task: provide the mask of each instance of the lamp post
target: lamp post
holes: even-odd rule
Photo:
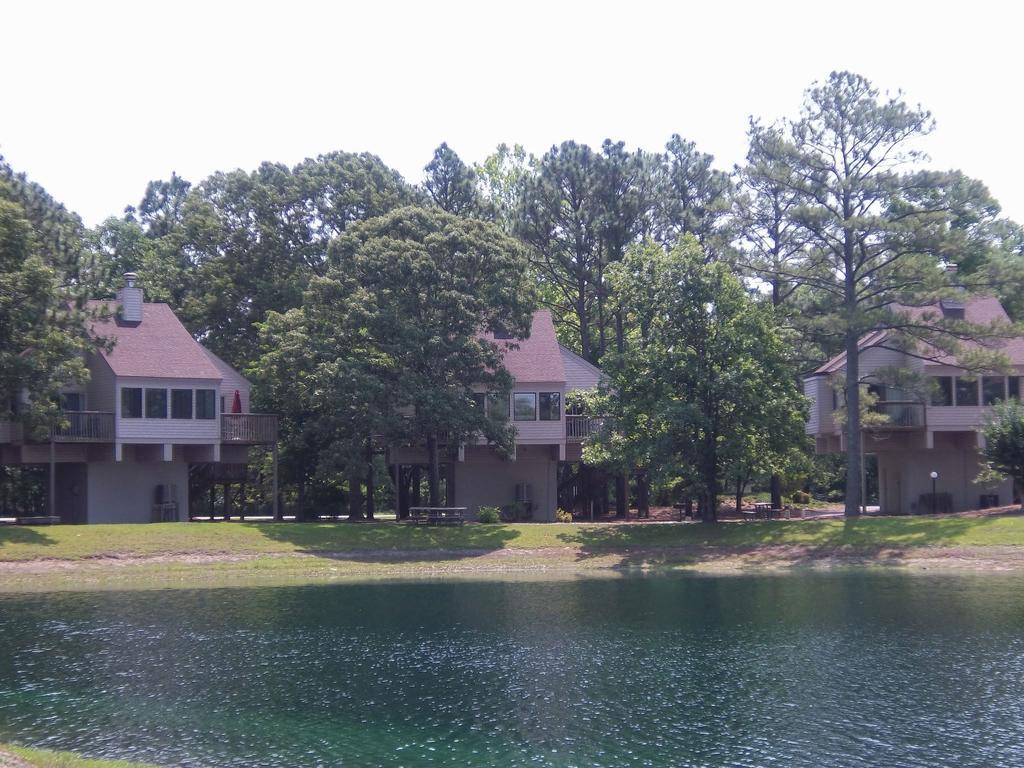
[[[938,472],[933,470],[930,474],[932,482],[932,511],[933,515],[936,513],[937,509],[936,482],[939,476]]]

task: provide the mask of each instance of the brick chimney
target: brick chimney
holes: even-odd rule
[[[137,275],[133,272],[128,272],[123,274],[124,280],[124,285],[118,292],[117,297],[121,307],[121,317],[123,321],[128,322],[141,323],[142,319],[143,292],[141,288],[137,287]]]

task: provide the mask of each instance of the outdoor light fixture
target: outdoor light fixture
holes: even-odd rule
[[[935,514],[937,506],[936,487],[936,482],[939,476],[938,472],[933,470],[930,474],[932,481],[932,513]]]

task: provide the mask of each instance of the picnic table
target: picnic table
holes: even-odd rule
[[[418,506],[409,508],[409,521],[416,525],[463,525],[467,507],[428,507]]]

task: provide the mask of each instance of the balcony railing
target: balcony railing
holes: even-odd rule
[[[238,444],[267,444],[277,442],[278,420],[277,415],[259,414],[222,414],[221,421],[221,436],[222,442]]]
[[[109,412],[81,411],[64,411],[61,415],[63,423],[51,429],[51,439],[55,442],[80,442],[84,443],[93,442],[113,442],[115,434],[114,423],[114,414]]]
[[[569,442],[581,442],[599,430],[603,424],[603,418],[581,415],[571,415],[567,414],[565,418],[566,420],[566,440]]]
[[[887,417],[877,423],[865,424],[863,428],[870,431],[901,429],[921,429],[926,426],[925,407],[923,403],[915,401],[879,401],[872,406],[870,410],[874,413]]]

